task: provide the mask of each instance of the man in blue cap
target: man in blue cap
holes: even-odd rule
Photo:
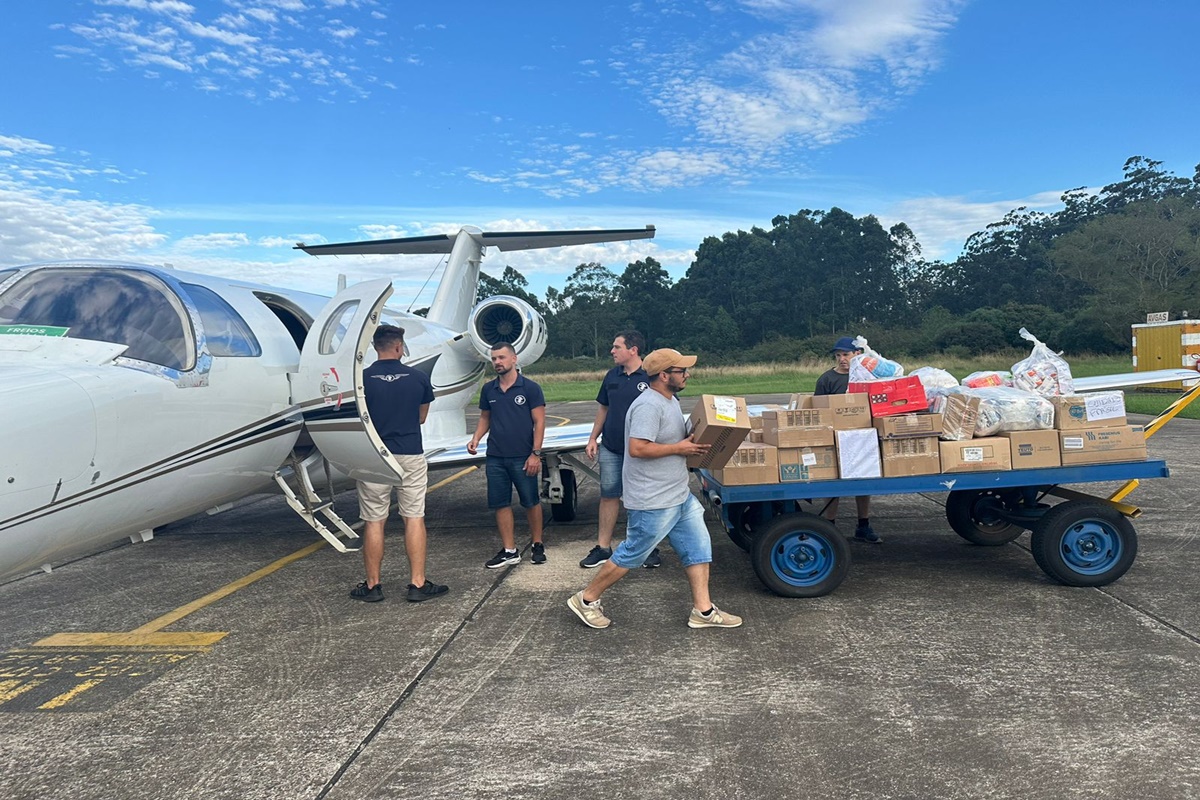
[[[836,365],[818,378],[814,394],[819,395],[844,394],[848,391],[851,359],[863,350],[856,346],[852,337],[844,336],[837,340],[831,351]],[[856,496],[856,501],[858,518],[854,538],[859,541],[870,543],[881,543],[882,539],[874,531],[869,521],[870,496]],[[822,514],[831,522],[835,522],[839,505],[839,498],[831,498]]]

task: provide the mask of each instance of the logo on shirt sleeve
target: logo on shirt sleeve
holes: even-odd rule
[[[637,383],[637,390],[639,393],[645,391],[648,387],[648,383],[642,382]]]

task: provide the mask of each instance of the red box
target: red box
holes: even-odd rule
[[[907,377],[867,382],[850,382],[847,393],[868,393],[872,418],[885,416],[923,411],[928,409],[928,403],[923,386],[918,376]]]

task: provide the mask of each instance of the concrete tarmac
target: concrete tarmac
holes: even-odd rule
[[[850,798],[1200,798],[1200,536],[1197,498],[1200,422],[1176,420],[1150,440],[1151,456],[1168,460],[1172,478],[1145,482],[1128,500],[1140,506],[1138,559],[1124,578],[1100,589],[1068,588],[1048,580],[1028,553],[1028,534],[1002,548],[974,547],[949,530],[940,494],[877,497],[871,515],[883,545],[852,544],[854,562],[848,579],[830,596],[807,600],[778,598],[762,587],[745,556],[713,521],[715,602],[747,620],[736,630],[687,629],[690,600],[680,563],[666,547],[662,569],[633,571],[604,597],[612,629],[586,629],[564,604],[593,575],[576,564],[594,543],[598,487],[583,481],[577,522],[548,528],[547,564],[491,571],[482,566],[499,546],[479,470],[433,491],[428,503],[429,577],[452,587],[447,597],[416,605],[403,600],[407,575],[399,519],[389,520],[383,603],[361,604],[346,594],[361,577],[361,559],[321,547],[160,629],[180,636],[160,644],[34,645],[58,633],[131,632],[317,541],[279,498],[269,497],[217,516],[195,518],[159,530],[151,542],[121,546],[0,587],[0,796],[7,798]],[[594,403],[551,404],[553,420],[591,421]],[[349,521],[357,518],[354,494],[345,493],[337,506]],[[844,502],[839,527],[852,532],[853,502]],[[518,513],[518,542],[529,543],[523,516]],[[1092,484],[1078,488],[1098,495],[1116,487]]]

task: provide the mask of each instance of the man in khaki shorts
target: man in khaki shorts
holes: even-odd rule
[[[349,593],[352,598],[366,602],[376,602],[384,599],[380,578],[384,547],[384,531],[393,488],[398,490],[400,514],[405,520],[405,547],[410,567],[411,581],[407,588],[407,601],[418,602],[440,596],[448,591],[448,587],[428,580],[425,574],[427,536],[424,520],[427,485],[427,465],[423,453],[421,428],[434,397],[427,375],[400,363],[404,352],[403,328],[381,324],[374,334],[373,344],[379,359],[363,371],[365,400],[372,423],[398,466],[401,479],[400,485],[357,482],[360,516],[364,523],[362,547],[366,579]]]

